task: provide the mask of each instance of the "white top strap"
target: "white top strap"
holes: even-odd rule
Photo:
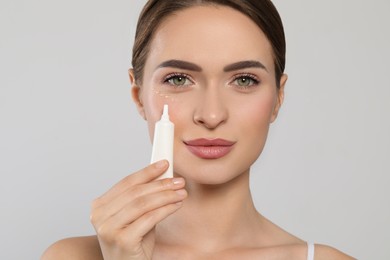
[[[314,250],[315,248],[314,243],[309,243],[308,241],[307,245],[308,249],[307,256],[307,260],[314,260]]]

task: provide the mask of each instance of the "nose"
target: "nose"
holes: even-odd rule
[[[204,92],[200,99],[200,101],[196,107],[194,111],[193,120],[195,124],[203,126],[209,129],[214,129],[223,124],[227,122],[228,116],[228,112],[225,101],[223,97],[219,92],[217,88],[210,89],[204,90]]]

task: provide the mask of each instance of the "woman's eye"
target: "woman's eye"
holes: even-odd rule
[[[179,87],[189,85],[193,84],[192,83],[188,78],[187,76],[183,75],[174,75],[169,77],[164,81],[174,86],[178,86]]]
[[[260,82],[252,77],[248,76],[238,76],[234,81],[235,85],[239,86],[240,87],[249,87],[255,85],[256,85]]]

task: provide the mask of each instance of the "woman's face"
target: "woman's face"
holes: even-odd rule
[[[274,121],[283,98],[283,90],[286,77],[282,77],[280,91],[276,86],[272,48],[266,37],[256,24],[243,14],[230,8],[221,6],[200,6],[183,10],[171,16],[163,22],[155,33],[145,65],[142,86],[134,86],[133,95],[142,116],[147,120],[151,138],[153,137],[155,122],[160,119],[164,103],[168,104],[170,119],[175,125],[174,158],[174,173],[202,184],[221,184],[233,179],[239,175],[248,171],[250,167],[259,156],[265,144],[270,123]]]

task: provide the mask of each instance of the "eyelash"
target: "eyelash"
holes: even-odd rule
[[[260,84],[260,81],[257,76],[256,76],[252,74],[245,73],[243,74],[235,75],[232,82],[234,82],[238,80],[239,79],[243,79],[243,78],[251,80],[253,83],[251,85],[247,86],[240,86],[236,84],[235,85],[239,88],[246,89],[257,86]]]
[[[163,80],[163,84],[167,84],[174,87],[181,87],[180,85],[176,85],[169,82],[171,80],[180,77],[186,80],[189,80],[193,85],[194,81],[188,74],[182,73],[170,73],[172,74],[168,74]],[[186,86],[186,84],[185,84],[181,86]]]

